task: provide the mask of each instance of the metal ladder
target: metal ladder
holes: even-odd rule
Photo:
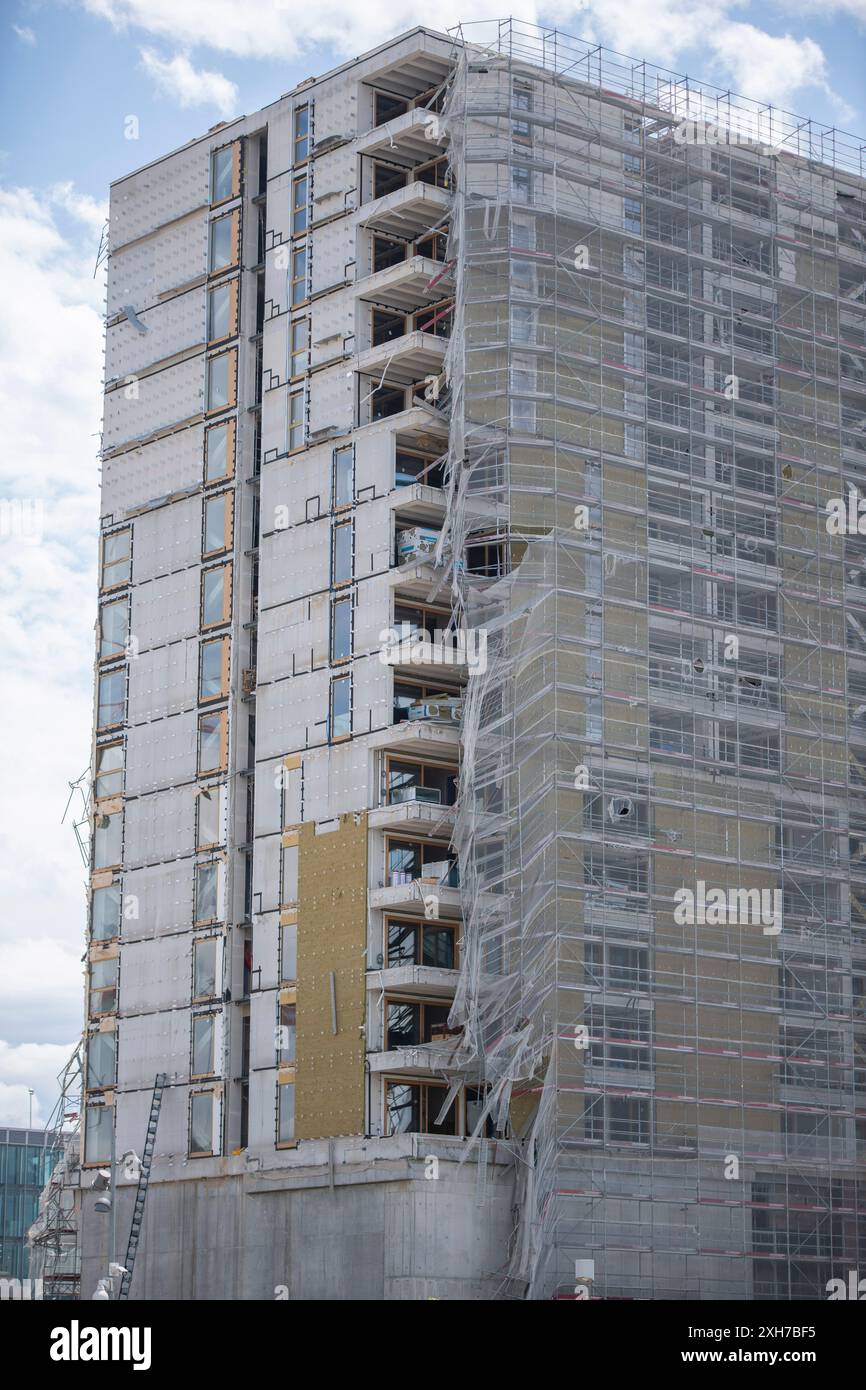
[[[156,1075],[153,1093],[131,1222],[130,1231],[125,1262],[125,1272],[122,1276],[118,1299],[124,1300],[128,1299],[135,1258],[139,1242],[152,1160],[163,1091],[167,1078],[165,1073]]]

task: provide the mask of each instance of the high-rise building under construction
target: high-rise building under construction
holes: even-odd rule
[[[866,548],[855,511],[866,459],[866,150],[849,136],[557,34],[512,22],[406,34],[115,183],[110,208],[83,1184],[115,1159],[118,1262],[133,1266],[122,1291],[136,1297],[814,1299],[865,1262],[862,1160],[866,1128]],[[105,1274],[110,1225],[86,1187],[82,1292]]]

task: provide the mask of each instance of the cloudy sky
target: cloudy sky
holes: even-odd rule
[[[35,1088],[33,1123],[45,1122],[56,1099],[56,1078],[81,1027],[84,871],[70,821],[60,824],[70,787],[89,763],[97,539],[103,272],[94,275],[110,181],[229,117],[257,109],[298,83],[420,22],[439,30],[497,14],[490,2],[443,0],[430,10],[405,0],[35,0],[0,0],[0,273],[5,292],[0,297],[0,504],[19,498],[26,508],[0,518],[0,705],[6,718],[0,770],[0,1125],[27,1123],[29,1086]],[[518,18],[555,24],[568,33],[857,132],[866,133],[866,0],[592,0],[535,5],[531,0],[512,0],[503,8]]]

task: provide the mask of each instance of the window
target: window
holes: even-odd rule
[[[386,1050],[428,1043],[447,1033],[450,1003],[401,1000],[386,1000]]]
[[[298,164],[306,160],[309,154],[310,110],[308,103],[296,108],[294,114],[294,163]]]
[[[93,862],[92,867],[98,869],[119,865],[122,857],[122,813],[118,812],[110,815],[97,814],[94,832]]]
[[[236,217],[234,213],[213,220],[210,224],[209,233],[209,272],[214,273],[223,270],[236,263],[237,233],[237,224]]]
[[[211,196],[210,200],[212,205],[225,201],[235,195],[234,162],[234,148],[231,144],[211,153]]]
[[[527,203],[531,200],[532,184],[531,171],[528,166],[511,165],[511,176],[512,194],[514,201]]]
[[[111,660],[125,655],[128,636],[128,602],[125,598],[115,602],[103,605],[100,611],[100,637],[99,660]]]
[[[214,1066],[215,1019],[211,1014],[194,1016],[192,1020],[192,1047],[191,1076],[206,1076],[212,1074]]]
[[[373,102],[374,116],[373,123],[374,127],[385,123],[409,111],[409,105],[407,100],[382,91],[375,91],[373,95]]]
[[[296,1003],[280,1003],[279,1010],[278,1061],[282,1064],[294,1063],[296,1055]]]
[[[307,246],[303,245],[293,249],[291,261],[290,298],[292,306],[302,303],[307,297]]]
[[[517,111],[528,112],[532,110],[532,85],[526,82],[515,81],[512,86],[512,109]],[[512,131],[515,139],[527,143],[531,137],[530,121],[524,117],[512,119]]]
[[[291,335],[289,373],[290,378],[296,378],[304,374],[307,370],[309,358],[309,319],[300,319],[291,324]]]
[[[231,492],[224,492],[215,496],[207,497],[204,502],[204,523],[203,552],[205,556],[229,549],[232,541],[233,498]]]
[[[111,884],[93,891],[91,902],[91,939],[96,940],[107,940],[119,935],[121,911],[121,890],[119,884]]]
[[[215,343],[236,335],[237,331],[236,312],[237,279],[219,285],[211,289],[208,294],[207,327],[207,338],[209,343]]]
[[[297,977],[297,923],[284,923],[280,929],[280,981],[295,981]]]
[[[287,433],[288,437],[288,450],[291,451],[300,447],[304,444],[305,436],[305,423],[304,390],[300,390],[289,393],[287,409],[288,415]]]
[[[219,875],[220,861],[215,860],[195,865],[195,923],[205,923],[216,920],[218,915]]]
[[[372,269],[375,273],[402,262],[406,259],[409,248],[406,243],[384,235],[374,234],[372,249]]]
[[[102,543],[102,562],[101,585],[103,589],[116,587],[128,583],[131,575],[131,528],[125,528],[105,536]]]
[[[206,408],[208,412],[214,412],[235,404],[236,358],[235,349],[207,359],[206,370],[207,385],[206,390]]]
[[[197,848],[209,848],[222,842],[221,809],[221,786],[217,785],[209,788],[201,788],[196,799],[197,807],[197,833],[196,842]]]
[[[625,230],[638,234],[642,234],[642,206],[639,200],[626,197],[623,201],[623,226]]]
[[[443,969],[455,969],[457,960],[456,927],[389,917],[386,924],[387,936],[387,967],[392,968],[404,965],[420,965]]]
[[[440,1125],[435,1122],[449,1090],[440,1083],[409,1083],[390,1079],[386,1084],[385,1107],[385,1125],[387,1135],[402,1133],[428,1133],[454,1135],[457,1131],[457,1102],[453,1102]]]
[[[87,1052],[88,1061],[87,1076],[87,1089],[100,1089],[113,1086],[115,1079],[116,1032],[96,1032],[89,1037]]]
[[[119,795],[122,789],[123,777],[123,743],[113,743],[96,747],[96,772],[94,793],[96,800]]]
[[[351,521],[335,524],[333,528],[332,543],[332,567],[331,582],[334,586],[351,582],[353,575],[353,525]]]
[[[387,804],[397,804],[409,801],[446,806],[455,805],[457,792],[457,769],[428,764],[389,759],[387,763]]]
[[[308,222],[308,194],[309,182],[306,174],[293,180],[292,191],[292,234],[299,234],[306,230]]]
[[[389,886],[407,885],[422,877],[448,887],[458,887],[459,879],[457,861],[447,845],[427,842],[389,839],[387,845],[387,881]]]
[[[203,702],[224,697],[228,692],[229,638],[221,637],[213,640],[202,642],[200,649],[199,700]]]
[[[331,649],[330,658],[332,662],[344,661],[350,658],[352,643],[352,599],[347,597],[333,601],[331,612]]]
[[[442,458],[400,448],[395,453],[395,483],[398,487],[419,483],[426,486],[438,488],[444,487],[445,481],[444,463]]]
[[[89,1011],[91,1016],[106,1014],[115,1010],[117,1005],[118,958],[91,962],[90,977]]]
[[[190,1156],[207,1156],[214,1153],[213,1131],[214,1125],[214,1092],[201,1092],[192,1095],[190,1099],[190,1123],[189,1152]]]
[[[224,564],[203,570],[201,584],[201,626],[205,628],[216,626],[229,621],[231,610],[231,564]]]
[[[109,1161],[111,1152],[111,1139],[114,1108],[103,1105],[88,1105],[86,1110],[85,1133],[85,1163],[90,1164],[97,1164]]]
[[[278,1094],[277,1139],[278,1144],[290,1143],[294,1140],[295,1117],[295,1088],[293,1082],[284,1082],[277,1085]]]
[[[193,963],[193,977],[192,996],[194,1001],[212,998],[216,995],[217,945],[218,938],[211,936],[194,942]]]
[[[330,693],[330,713],[329,724],[331,741],[347,737],[351,735],[351,677],[347,675],[332,679]]]
[[[200,715],[198,725],[198,771],[202,774],[222,770],[225,765],[226,737],[226,711],[222,711]]]
[[[650,1136],[650,1104],[648,1100],[613,1096],[598,1096],[587,1099],[584,1115],[585,1133],[588,1139],[618,1143],[648,1143]]]
[[[333,456],[332,493],[334,509],[338,509],[351,505],[354,495],[354,452],[352,446],[335,449]]]
[[[204,483],[208,484],[222,480],[233,475],[234,467],[235,423],[233,419],[206,428],[204,438]]]
[[[592,1041],[586,1058],[592,1066],[605,1066],[619,1070],[638,1071],[649,1070],[653,1064],[650,1046],[650,1015],[646,1010],[593,1007],[588,1012],[588,1023]]]

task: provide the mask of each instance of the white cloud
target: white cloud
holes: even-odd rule
[[[840,120],[854,117],[832,90],[827,61],[818,43],[807,35],[774,35],[748,21],[749,0],[544,0],[515,0],[509,10],[515,20],[534,24],[541,16],[572,34],[662,66],[690,70],[692,75],[773,104],[804,106],[810,92],[821,91],[840,111]],[[374,0],[360,7],[355,0],[328,0],[306,7],[292,0],[187,0],[181,5],[174,0],[78,0],[90,12],[106,19],[117,29],[134,28],[186,48],[203,47],[244,58],[280,58],[291,60],[309,52],[312,73],[325,70],[334,57],[350,57],[425,21],[412,0]],[[806,24],[812,11],[863,20],[866,16],[866,0],[778,0],[777,8]],[[442,33],[457,24],[490,18],[489,0],[444,0],[430,24]],[[327,55],[310,51],[327,48]]]
[[[26,26],[20,26],[13,23],[12,28],[20,42],[28,46],[35,46],[37,41],[35,32],[30,28]]]
[[[0,189],[0,272],[5,288],[0,301],[0,415],[4,420],[4,447],[0,455],[0,499],[30,499],[42,507],[42,525],[29,534],[0,533],[0,564],[6,581],[0,594],[0,697],[8,733],[0,746],[0,916],[0,1016],[5,1044],[63,1044],[81,1028],[85,895],[85,872],[69,822],[60,825],[70,783],[89,763],[98,524],[98,467],[103,285],[92,275],[102,208],[66,183],[45,194],[22,188]]]
[[[26,1126],[30,1117],[29,1087],[33,1089],[32,1122],[34,1128],[42,1128],[50,1118],[59,1094],[57,1079],[71,1054],[74,1044],[24,1044],[14,1048],[0,1041],[0,1125],[17,1127]]]
[[[183,108],[214,105],[224,118],[237,114],[238,88],[221,73],[194,68],[186,56],[179,54],[170,60],[162,59],[153,49],[141,49],[140,54],[142,68],[152,77],[158,90],[164,95],[174,100]]]

